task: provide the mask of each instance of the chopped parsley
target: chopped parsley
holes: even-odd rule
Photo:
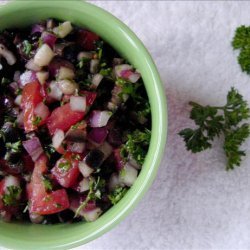
[[[2,200],[3,200],[5,206],[10,206],[17,205],[17,202],[20,197],[22,190],[20,187],[16,186],[11,185],[13,186],[7,186],[7,191],[3,196]]]
[[[34,116],[33,119],[32,124],[35,126],[37,126],[41,123],[42,119],[40,116]]]
[[[113,75],[112,74],[112,68],[104,68],[100,70],[99,74],[100,74],[105,77]]]
[[[64,161],[66,162],[60,162],[58,165],[59,169],[63,170],[64,171],[68,171],[71,167],[71,165],[69,161]]]
[[[9,142],[5,144],[7,150],[9,150],[14,153],[18,153],[20,152],[22,148],[22,144],[21,141],[16,141],[18,142],[12,143]]]
[[[90,60],[90,58],[89,58],[84,57],[80,59],[77,65],[78,68],[82,69]]]
[[[151,131],[147,129],[146,128],[144,132],[137,129],[138,130],[136,130],[130,134],[127,135],[127,141],[121,148],[121,156],[126,159],[129,156],[127,155],[131,155],[133,159],[137,161],[140,165],[142,165],[145,159],[150,141],[151,135]]]
[[[46,176],[43,176],[43,182],[46,190],[48,191],[52,191],[53,188],[51,180]]]
[[[32,45],[28,40],[24,40],[23,43],[23,51],[28,57],[30,54],[32,49]]]
[[[114,206],[116,204],[124,197],[128,190],[126,187],[116,187],[108,196],[109,199]]]

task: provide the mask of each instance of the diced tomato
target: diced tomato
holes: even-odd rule
[[[82,95],[85,95],[86,97],[86,104],[87,106],[91,106],[94,102],[96,98],[97,94],[96,92],[87,91],[83,90],[84,91],[80,91],[81,96]]]
[[[63,157],[58,160],[55,166],[51,171],[54,177],[60,185],[66,188],[68,188],[73,186],[76,184],[78,177],[80,173],[78,166],[79,160],[74,159],[74,156],[79,156],[77,155],[66,153]]]
[[[24,128],[26,132],[29,132],[35,130],[37,127],[38,126],[34,124],[35,115],[34,114],[34,110],[37,104],[40,104],[38,103],[42,102],[43,98],[40,91],[40,84],[36,81],[37,82],[32,82],[25,85],[23,89],[22,95],[22,99],[21,106],[23,108],[24,114]]]
[[[95,42],[99,40],[99,36],[96,34],[92,32],[86,30],[82,30],[82,29],[78,31],[77,36],[77,43],[81,46],[86,50],[95,50],[96,48]]]
[[[59,189],[61,190],[57,190],[50,193],[45,196],[41,197],[41,199],[37,199],[33,202],[31,203],[30,210],[31,213],[36,213],[41,215],[45,215],[57,213],[64,210],[69,208],[69,202],[67,193],[65,189]]]
[[[29,212],[38,214],[43,215],[51,214],[59,212],[69,208],[69,202],[67,193],[65,189],[56,190],[50,193],[46,192],[45,186],[43,182],[43,175],[47,170],[47,157],[43,155],[36,161],[30,184],[27,184],[27,195],[30,201]]]
[[[57,108],[52,112],[50,116],[47,120],[47,125],[51,135],[52,135],[55,133],[56,129],[60,129],[64,131],[66,131],[73,125],[83,119],[83,118],[85,114],[84,112],[72,111],[70,107],[70,104],[69,103]]]
[[[47,126],[52,136],[55,133],[56,129],[60,129],[64,131],[64,132],[68,130],[71,126],[82,120],[84,118],[85,112],[72,111],[69,103],[55,109],[47,120]],[[82,91],[81,93],[87,96],[86,97],[87,106],[91,106],[93,103],[96,97],[96,93],[87,91]]]

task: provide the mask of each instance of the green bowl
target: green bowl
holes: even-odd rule
[[[78,246],[93,240],[108,231],[121,221],[132,210],[148,189],[154,180],[163,153],[166,140],[167,122],[167,116],[166,99],[160,78],[154,63],[152,59],[142,43],[130,29],[120,21],[107,12],[91,4],[80,1],[53,1],[15,1],[0,7],[0,29],[15,27],[20,27],[51,17],[70,21],[75,24],[89,29],[99,34],[103,39],[107,41],[123,56],[141,72],[149,98],[152,112],[152,136],[149,151],[142,169],[137,180],[123,199],[94,222],[88,223],[60,224],[56,225],[37,225],[21,223],[8,223],[0,222],[0,244],[5,247],[13,249],[67,249]]]

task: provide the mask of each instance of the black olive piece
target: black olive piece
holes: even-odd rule
[[[97,168],[102,164],[104,157],[104,153],[97,149],[93,149],[95,150],[92,150],[86,155],[85,160],[86,164],[92,168]]]
[[[59,221],[62,223],[65,222],[71,222],[73,220],[75,213],[73,211],[69,210],[65,210],[59,213],[58,214]]]
[[[105,179],[109,179],[112,174],[116,171],[116,167],[113,155],[112,155],[106,160],[105,161],[100,169],[100,173],[99,171],[98,175]]]
[[[0,138],[0,157],[3,157],[5,155],[6,151],[5,143],[4,142],[3,138]]]
[[[0,104],[4,106],[3,107],[6,113],[12,115],[14,107],[15,107],[13,98],[12,98],[9,96],[3,96],[3,97],[0,102],[2,103]],[[16,113],[16,111],[13,112]]]
[[[122,134],[120,130],[121,129],[114,128],[110,130],[108,136],[107,140],[111,145],[115,147],[119,147],[122,143]]]
[[[66,134],[65,139],[66,141],[75,142],[85,142],[86,138],[86,131],[81,129],[70,129]]]
[[[0,170],[12,175],[21,174],[23,170],[23,166],[21,162],[16,163],[18,164],[13,164],[9,163],[6,161],[0,158]]]
[[[6,151],[8,152],[6,153],[4,158],[7,162],[8,160],[8,163],[13,164],[18,164],[21,158],[21,153],[17,152]]]
[[[1,131],[3,134],[5,142],[10,142],[12,143],[18,141],[20,139],[19,130],[18,128],[13,126],[13,123],[9,122],[7,122],[2,126]]]
[[[74,45],[70,45],[70,46],[65,47],[63,51],[63,57],[67,60],[74,64],[75,63],[77,62],[77,56],[80,51],[80,48],[78,46]]]

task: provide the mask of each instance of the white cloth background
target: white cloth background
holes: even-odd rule
[[[184,2],[158,2],[148,1],[142,2],[106,1],[92,2],[111,12],[129,26],[138,36],[146,46],[157,64],[165,88],[168,101],[169,118],[168,139],[164,157],[156,179],[150,190],[134,211],[114,229],[100,238],[78,249],[122,250],[143,249],[191,250],[224,249],[250,249],[250,139],[244,146],[247,152],[241,167],[229,172],[225,171],[225,157],[219,141],[215,142],[213,149],[194,155],[186,151],[182,140],[177,134],[179,130],[192,124],[188,118],[189,112],[188,101],[192,100],[206,104],[224,104],[226,95],[231,86],[235,86],[250,103],[250,76],[241,72],[236,60],[237,52],[233,51],[230,43],[236,27],[242,24],[250,25],[250,2]]]
[[[250,76],[242,73],[236,61],[237,52],[233,52],[230,43],[236,27],[242,24],[250,25],[250,2],[156,2],[98,1],[93,3],[111,12],[129,26],[145,44],[157,64],[165,89],[168,100],[169,117],[168,138],[165,154],[156,179],[152,187],[134,211],[122,222],[112,230],[101,237],[77,249],[90,250],[148,250],[169,250],[250,249],[250,140],[244,145],[247,154],[240,168],[230,172],[225,171],[225,157],[219,141],[215,142],[213,149],[194,155],[186,151],[182,140],[177,134],[179,130],[192,124],[188,118],[189,112],[188,101],[192,100],[206,104],[223,104],[227,93],[231,86],[235,86],[250,103]]]

